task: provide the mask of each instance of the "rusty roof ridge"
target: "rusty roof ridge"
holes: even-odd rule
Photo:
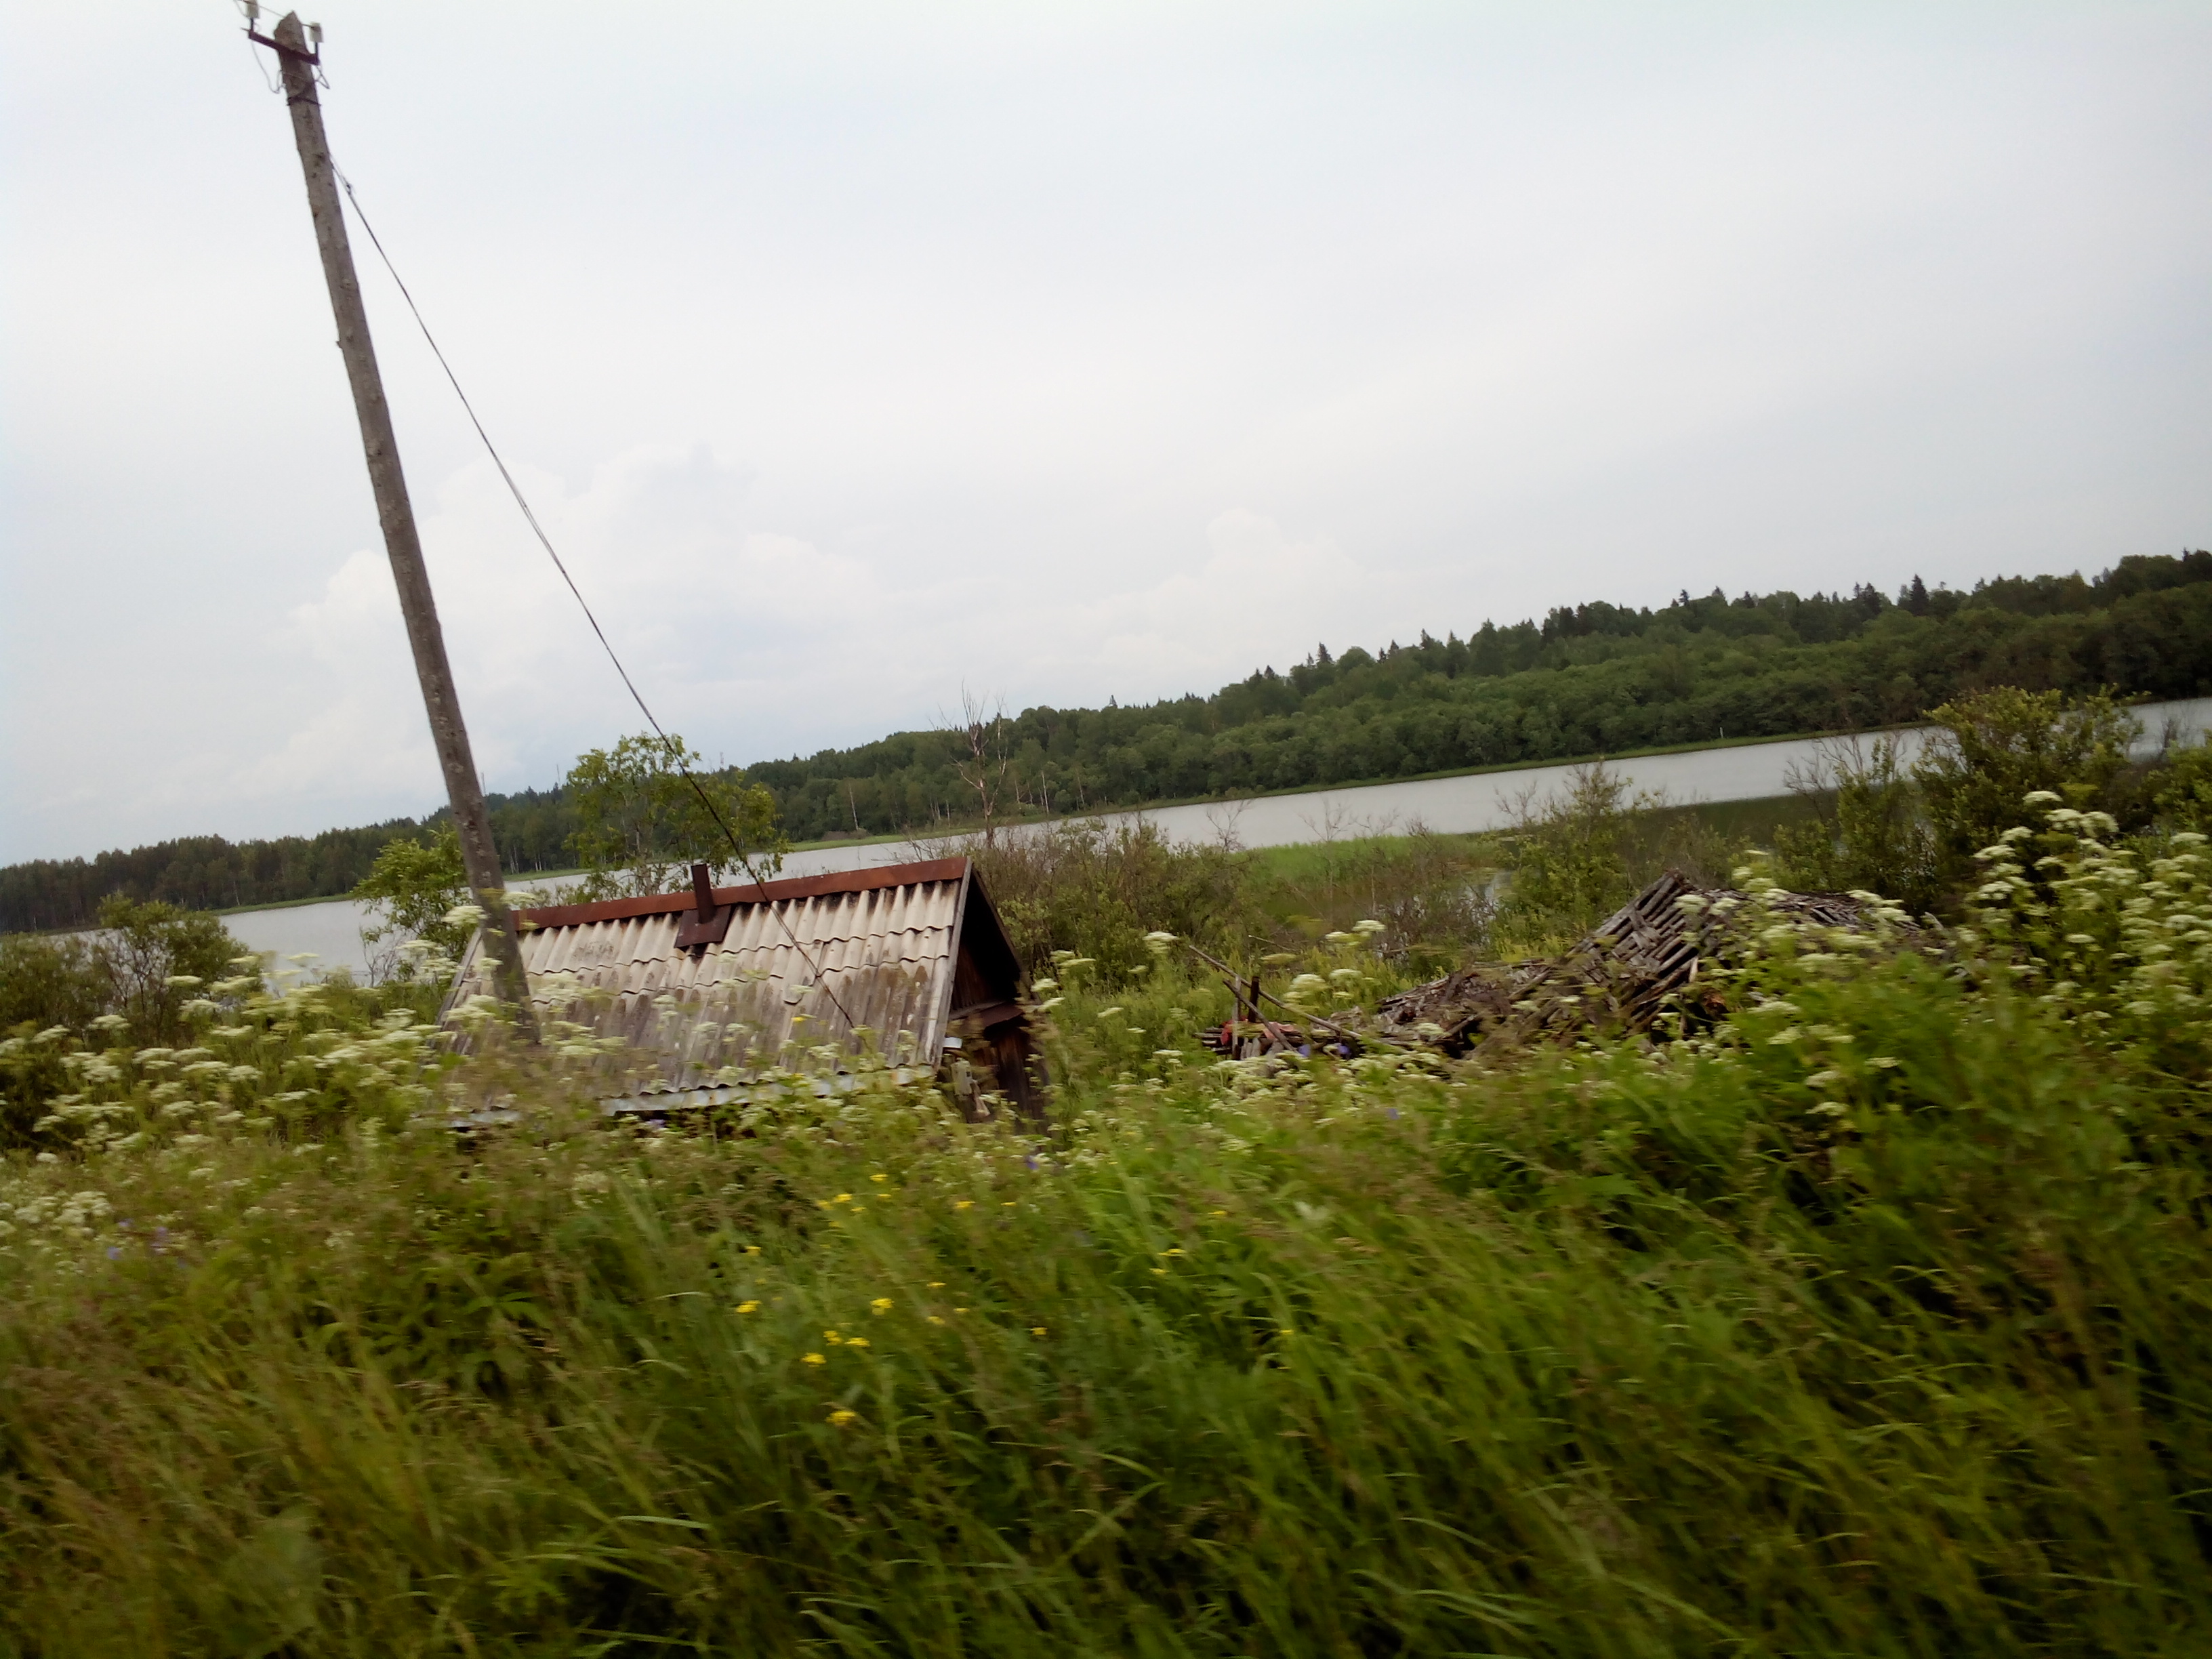
[[[786,903],[958,879],[966,873],[969,860],[951,858],[774,880],[712,890],[716,904],[734,903],[751,908],[766,906],[773,915]],[[594,922],[638,919],[680,912],[695,908],[696,896],[689,891],[598,901],[581,904],[540,906],[516,911],[518,923],[540,929],[579,926]]]

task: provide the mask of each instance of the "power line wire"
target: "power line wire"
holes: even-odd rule
[[[683,746],[669,737],[642,696],[489,434],[361,205],[352,184],[332,158],[331,167],[356,216],[401,294],[422,333],[522,514],[582,611],[601,647],[667,755],[735,852],[739,862],[817,985],[845,1019],[849,1031],[857,1029],[855,1021],[781,910],[767,895],[766,885],[743,843],[686,763]]]

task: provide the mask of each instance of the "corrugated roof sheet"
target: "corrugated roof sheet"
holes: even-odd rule
[[[573,1020],[657,1060],[662,1081],[678,1089],[699,1086],[733,1066],[742,1073],[773,1060],[788,1047],[856,1046],[855,1030],[870,1031],[881,1051],[933,1064],[945,1040],[968,870],[965,860],[951,860],[717,890],[716,901],[736,907],[721,942],[678,950],[675,939],[694,905],[691,894],[523,911],[525,961],[539,1012]],[[453,1006],[492,989],[472,948],[454,989]]]

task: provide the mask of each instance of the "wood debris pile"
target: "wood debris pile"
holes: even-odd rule
[[[1241,1018],[1201,1031],[1200,1040],[1209,1050],[1231,1059],[1245,1059],[1280,1054],[1308,1055],[1312,1052],[1315,1038],[1304,1026],[1282,1021]]]
[[[1770,893],[1759,901],[1737,890],[1699,888],[1671,872],[1653,883],[1559,957],[1511,963],[1477,964],[1386,1000],[1377,1007],[1377,1034],[1391,1039],[1417,1038],[1459,1054],[1485,1044],[1510,1045],[1577,1035],[1593,1029],[1618,1032],[1647,1030],[1668,1005],[1717,1018],[1725,1011],[1717,987],[1710,983],[1711,966],[1742,937],[1747,917],[1871,932],[1874,923],[1868,907],[1849,895]]]

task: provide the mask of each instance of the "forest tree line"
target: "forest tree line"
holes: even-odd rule
[[[297,836],[234,842],[218,836],[191,836],[83,859],[31,860],[0,868],[0,933],[90,926],[107,896],[165,902],[191,909],[221,909],[346,895],[368,874],[381,849],[396,838],[428,842],[452,814],[442,809],[422,818],[400,817],[370,825]],[[566,845],[576,825],[559,789],[488,797],[503,869],[512,874],[566,868],[574,861]]]
[[[1657,609],[1594,604],[1554,609],[1544,619],[1333,655],[1324,646],[1282,672],[1270,665],[1212,694],[1089,710],[1040,707],[745,768],[744,778],[772,792],[785,834],[795,842],[856,835],[935,834],[984,822],[1122,808],[1174,799],[1376,781],[1462,769],[1545,762],[1660,746],[1856,729],[1911,720],[1938,703],[1990,685],[2166,698],[2212,694],[2212,551],[2130,557],[2100,575],[1996,578],[1965,592],[1911,582],[1894,600],[1867,585],[1844,594],[1688,595]],[[0,932],[84,926],[111,895],[210,909],[349,893],[393,838],[430,839],[447,813],[424,817],[264,841],[191,837],[87,859],[31,861],[0,868]],[[573,866],[575,811],[559,787],[490,798],[502,866],[521,874]]]

